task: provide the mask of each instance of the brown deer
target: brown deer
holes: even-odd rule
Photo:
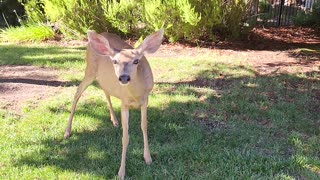
[[[121,165],[118,174],[119,179],[124,179],[125,173],[126,152],[129,142],[128,127],[129,129],[129,108],[141,108],[141,128],[143,133],[144,145],[144,157],[146,164],[151,164],[152,162],[149,149],[147,133],[147,115],[148,97],[154,85],[153,76],[151,69],[147,60],[144,55],[146,53],[153,53],[158,50],[162,42],[164,30],[162,29],[145,38],[141,45],[134,49],[128,44],[115,35],[110,33],[106,33],[98,34],[93,31],[88,31],[88,44],[86,54],[86,65],[85,75],[75,94],[67,127],[66,128],[64,136],[66,139],[70,137],[71,133],[72,121],[75,111],[77,103],[81,95],[88,86],[96,79],[105,93],[112,123],[116,127],[118,126],[118,122],[114,112],[110,98],[111,95],[121,100],[121,122],[123,131],[122,144],[122,154]]]

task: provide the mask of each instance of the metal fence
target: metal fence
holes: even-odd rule
[[[253,15],[254,16],[252,16],[258,25],[271,26],[284,26],[293,25],[293,18],[300,12],[311,11],[315,0],[257,0],[257,1],[251,11]]]

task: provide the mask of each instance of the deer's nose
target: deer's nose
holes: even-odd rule
[[[127,84],[130,80],[130,76],[126,75],[122,75],[119,77],[119,81],[123,84]]]

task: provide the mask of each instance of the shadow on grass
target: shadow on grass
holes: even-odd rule
[[[41,47],[37,46],[15,45],[10,45],[0,44],[0,51],[1,54],[0,59],[0,65],[45,65],[52,64],[50,65],[60,66],[67,62],[79,62],[77,61],[83,62],[84,53],[85,51],[85,47],[76,47],[70,48],[54,46],[45,46]],[[47,55],[50,54],[50,56]]]
[[[56,87],[66,87],[79,86],[79,85],[82,81],[83,80],[74,79],[70,81],[49,80],[43,80],[46,78],[41,79],[37,79],[21,78],[10,77],[8,78],[0,78],[0,83],[21,83],[25,84],[42,85]],[[99,87],[99,85],[97,81],[94,81],[91,85],[96,86],[94,87]],[[5,89],[2,89],[2,92],[5,92]],[[1,86],[0,84],[0,88],[1,90]]]
[[[149,132],[149,139],[152,157],[154,161],[150,167],[143,163],[143,147],[142,134],[140,128],[140,111],[133,110],[130,114],[130,143],[127,155],[127,176],[136,179],[144,178],[175,179],[187,179],[195,177],[208,179],[231,178],[266,178],[290,176],[296,178],[309,178],[320,177],[317,168],[320,163],[318,151],[319,147],[318,141],[311,139],[319,139],[320,131],[320,80],[313,77],[284,74],[273,74],[262,76],[242,77],[236,78],[231,76],[215,78],[207,75],[212,72],[202,71],[194,81],[173,83],[163,82],[156,84],[157,94],[150,95],[152,100],[165,95],[164,102],[155,107],[151,105],[148,110]],[[38,151],[32,152],[20,158],[14,166],[33,166],[38,167],[53,166],[59,169],[80,173],[91,174],[103,178],[113,178],[117,173],[120,164],[121,150],[121,128],[113,128],[103,99],[80,106],[76,112],[75,121],[80,117],[99,119],[98,129],[73,131],[73,136],[68,140],[56,139],[46,139],[40,143],[45,147]],[[51,112],[62,112],[52,108]],[[68,109],[63,109],[62,113],[68,113]],[[243,66],[237,67],[243,71]],[[120,114],[118,108],[115,113]],[[220,93],[215,93],[218,89]],[[97,111],[97,107],[102,109]],[[297,141],[301,141],[300,145]]]
[[[122,132],[121,128],[113,128],[110,118],[106,113],[102,114],[93,113],[93,107],[105,107],[105,101],[98,101],[95,103],[87,104],[77,110],[75,120],[80,116],[86,116],[94,119],[98,119],[102,120],[98,129],[93,131],[87,130],[79,132],[73,130],[72,136],[69,140],[55,139],[48,139],[40,142],[46,147],[39,152],[35,152],[21,158],[16,166],[27,165],[39,167],[48,166],[54,166],[66,170],[77,172],[94,174],[104,178],[111,178],[116,175],[120,165],[121,151],[121,144]],[[145,171],[153,167],[161,166],[168,161],[173,161],[172,155],[178,151],[183,152],[190,147],[178,150],[173,147],[174,144],[180,144],[179,141],[190,142],[189,133],[183,131],[190,125],[189,118],[182,112],[176,112],[176,115],[160,110],[156,108],[149,108],[148,112],[149,126],[149,140],[153,150],[151,153],[154,165],[150,167],[144,164],[143,157],[143,147],[142,134],[140,128],[140,112],[135,110],[130,111],[130,144],[127,156],[127,176],[135,176],[136,172]],[[171,106],[181,106],[180,103],[173,102],[168,109],[172,109]],[[50,112],[57,112],[57,109],[52,108]],[[115,109],[118,116],[120,115],[119,109]],[[199,129],[190,128],[187,130],[193,129],[199,132]],[[65,108],[63,112],[69,112]],[[170,152],[170,155],[166,154]]]
[[[0,83],[21,83],[28,84],[41,85],[57,87],[61,86],[66,87],[68,87],[78,85],[80,84],[80,81],[76,80],[72,81],[67,81],[49,80],[32,79],[24,78],[11,78],[6,79],[0,78]]]
[[[221,74],[217,67],[200,72],[193,81],[172,83],[166,82],[158,82],[155,87],[158,91],[150,98],[155,100],[161,96],[165,97],[160,105],[152,106],[152,100],[150,100],[151,105],[148,111],[149,131],[149,139],[153,163],[150,167],[143,163],[143,142],[140,127],[140,111],[133,110],[130,114],[130,143],[127,155],[127,176],[136,179],[150,179],[154,178],[163,179],[191,179],[195,177],[201,179],[208,179],[235,178],[242,179],[271,178],[281,174],[298,178],[310,178],[319,176],[318,168],[320,163],[319,156],[320,114],[320,82],[318,77],[319,71],[306,72],[303,76],[276,73],[262,76],[254,70],[243,66],[235,66],[234,70],[245,71],[254,76],[240,77]],[[72,137],[68,140],[62,140],[63,133],[58,139],[50,138],[41,141],[41,148],[27,153],[18,159],[14,166],[30,166],[40,168],[48,166],[53,166],[60,170],[94,175],[105,179],[112,178],[116,175],[120,165],[122,128],[114,128],[108,119],[110,118],[103,99],[80,106],[76,112],[75,121],[81,117],[94,119],[99,121],[97,129],[83,128],[73,131]],[[61,47],[26,47],[22,46],[14,47],[0,45],[4,54],[0,59],[0,64],[47,64],[48,58],[41,55],[48,54],[48,49],[53,56],[68,53],[72,56],[54,57],[51,62],[60,65],[67,61],[73,62],[84,61],[76,56],[85,48],[67,50]],[[57,86],[67,86],[78,85],[79,81],[69,82],[32,80],[25,78],[0,80],[0,82],[15,82]],[[69,109],[60,109],[56,107],[49,109],[51,113],[69,113]],[[299,53],[298,57],[312,59],[313,55]],[[26,54],[37,58],[25,58]],[[119,119],[119,109],[115,109]],[[291,64],[281,64],[287,66]]]

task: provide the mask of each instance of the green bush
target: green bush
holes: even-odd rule
[[[312,17],[310,13],[307,13],[303,11],[299,11],[293,19],[294,24],[298,26],[304,26],[302,27],[311,26],[313,25],[313,22]]]
[[[108,25],[103,15],[103,11],[99,3],[103,1],[72,0],[42,0],[45,6],[44,7],[45,14],[50,21],[58,24],[60,31],[64,34],[66,38],[75,38],[79,39],[84,38],[88,29],[93,29],[99,31],[106,31],[106,28]]]
[[[23,25],[19,27],[9,27],[0,31],[0,41],[3,42],[37,42],[49,39],[53,39],[55,35],[55,34],[51,27],[49,27],[43,24],[30,24],[28,25]]]
[[[205,0],[200,3],[196,1],[193,3],[196,4],[196,8],[197,12],[201,12],[201,18],[199,24],[197,28],[198,31],[202,32],[201,36],[206,37],[208,37],[210,39],[215,39],[215,37],[213,33],[213,30],[220,25],[221,25],[223,17],[222,14],[223,12],[221,7],[221,1],[217,0]]]
[[[122,0],[118,2],[117,0],[113,0],[111,1],[102,1],[103,12],[104,16],[107,21],[107,23],[111,25],[114,32],[115,31],[119,31],[119,33],[126,34],[133,34],[137,32],[137,25],[139,21],[141,15],[140,14],[142,10],[142,9],[139,5],[135,0]]]
[[[196,29],[201,18],[200,14],[195,11],[195,7],[190,3],[186,0],[176,0],[168,1],[154,0],[152,1],[144,0],[144,13],[143,20],[146,25],[147,29],[151,30],[159,29],[163,27],[166,29],[166,34],[169,38],[170,41],[175,41],[179,39],[187,39],[189,40],[194,38],[198,38],[201,32],[196,30]]]
[[[298,26],[309,27],[320,27],[320,1],[318,0],[319,1],[315,1],[312,8],[312,11],[299,11],[295,17],[293,19],[294,24]]]
[[[245,12],[245,1],[243,0],[240,0],[236,1],[232,1],[226,5],[224,9],[223,20],[224,23],[222,24],[226,31],[227,35],[227,37],[236,38],[238,38],[241,34],[242,22],[243,24],[244,19],[243,15]]]
[[[214,31],[220,30],[220,35],[235,38],[239,37],[243,31],[242,26],[245,19],[246,5],[245,0],[231,0],[224,3],[220,0],[120,0],[94,0],[90,1],[84,0],[29,0],[24,4],[30,20],[35,19],[44,21],[49,20],[50,22],[58,24],[60,31],[68,38],[81,38],[85,37],[87,30],[91,29],[99,32],[106,31],[138,38],[158,29],[165,28],[166,36],[170,41],[176,41],[181,39],[192,40],[196,40],[202,37],[214,39]]]
[[[271,7],[270,2],[268,1],[262,0],[264,1],[259,1],[258,7],[259,5],[259,13],[267,13]]]
[[[318,0],[314,3],[312,12],[311,12],[313,20],[314,20],[314,23],[316,27],[320,27],[320,0]]]
[[[227,2],[221,5],[221,11],[220,15],[221,19],[221,22],[217,23],[213,28],[214,32],[218,34],[220,37],[230,39],[236,39],[240,38],[248,32],[251,27],[247,25],[246,27],[246,25],[248,10],[248,8],[245,0],[235,0]]]
[[[24,7],[27,18],[28,18],[27,21],[32,24],[32,23],[43,22],[46,20],[44,13],[44,4],[39,0],[29,0],[25,1],[23,0],[19,0],[19,1]]]

